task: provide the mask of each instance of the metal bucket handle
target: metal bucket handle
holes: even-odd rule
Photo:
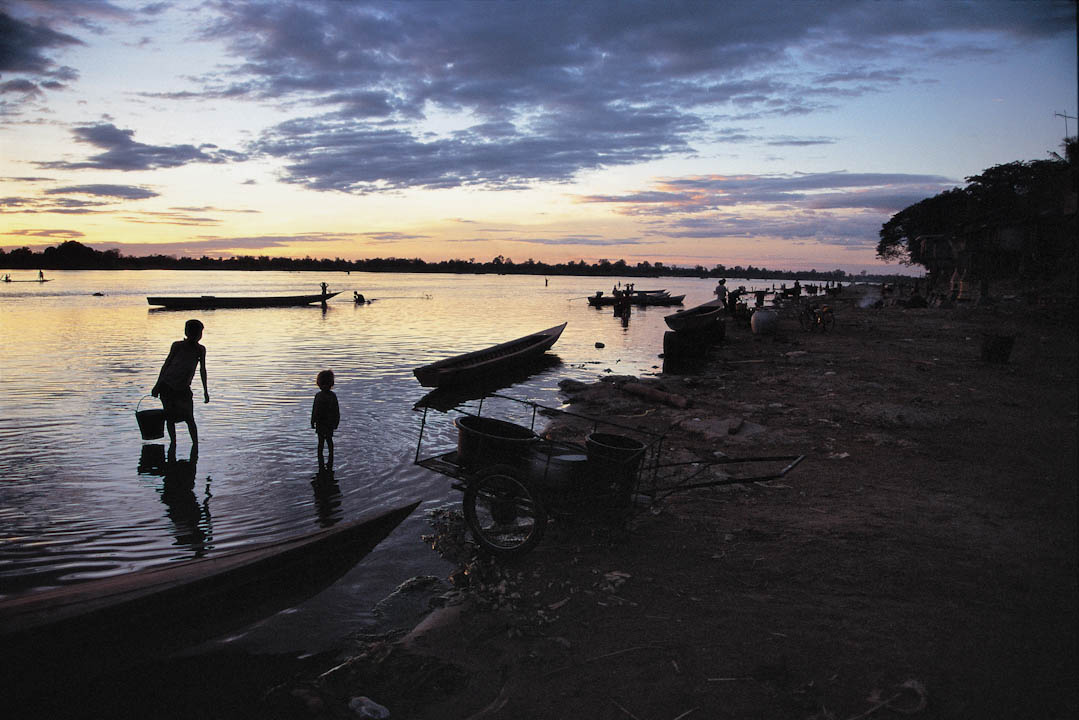
[[[151,397],[152,395],[151,394],[147,394],[142,397],[138,402],[136,408],[136,412],[138,412],[141,405],[141,401],[147,397]]]

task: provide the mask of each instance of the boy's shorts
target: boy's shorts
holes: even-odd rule
[[[179,390],[162,385],[159,395],[164,409],[166,420],[173,422],[184,421],[193,418],[193,394],[190,388]]]

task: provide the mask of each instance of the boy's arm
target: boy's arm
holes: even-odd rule
[[[157,381],[150,392],[153,397],[159,397],[161,382],[166,370],[170,365],[173,358],[174,345],[170,346],[170,350],[159,371],[159,375]]]
[[[201,354],[200,363],[200,375],[204,393],[204,403],[208,403],[210,399],[208,393],[207,382],[206,359],[206,355],[205,348],[202,348],[200,354]]]

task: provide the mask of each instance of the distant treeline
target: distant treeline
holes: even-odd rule
[[[357,260],[240,256],[225,258],[178,258],[164,255],[126,256],[116,250],[98,251],[75,241],[68,241],[36,253],[25,247],[7,252],[0,248],[0,268],[38,270],[238,270],[385,272],[483,274],[504,274],[644,277],[688,277],[766,279],[816,281],[842,281],[861,280],[884,281],[907,276],[862,274],[855,276],[839,269],[828,271],[787,271],[739,265],[728,267],[720,263],[710,268],[699,265],[692,267],[669,266],[661,262],[642,262],[631,265],[620,259],[613,262],[605,260],[590,264],[582,261],[552,264],[534,261],[516,262],[500,255],[488,262],[478,262],[473,259],[430,262],[416,258],[378,258]]]

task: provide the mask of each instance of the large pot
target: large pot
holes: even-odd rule
[[[768,335],[775,334],[778,324],[778,316],[776,312],[770,309],[764,308],[755,310],[751,317],[750,322],[752,333],[758,335]]]
[[[496,419],[467,415],[456,419],[455,424],[458,429],[458,462],[461,466],[474,469],[500,463],[520,464],[528,459],[531,448],[537,440],[535,433],[527,427]]]

